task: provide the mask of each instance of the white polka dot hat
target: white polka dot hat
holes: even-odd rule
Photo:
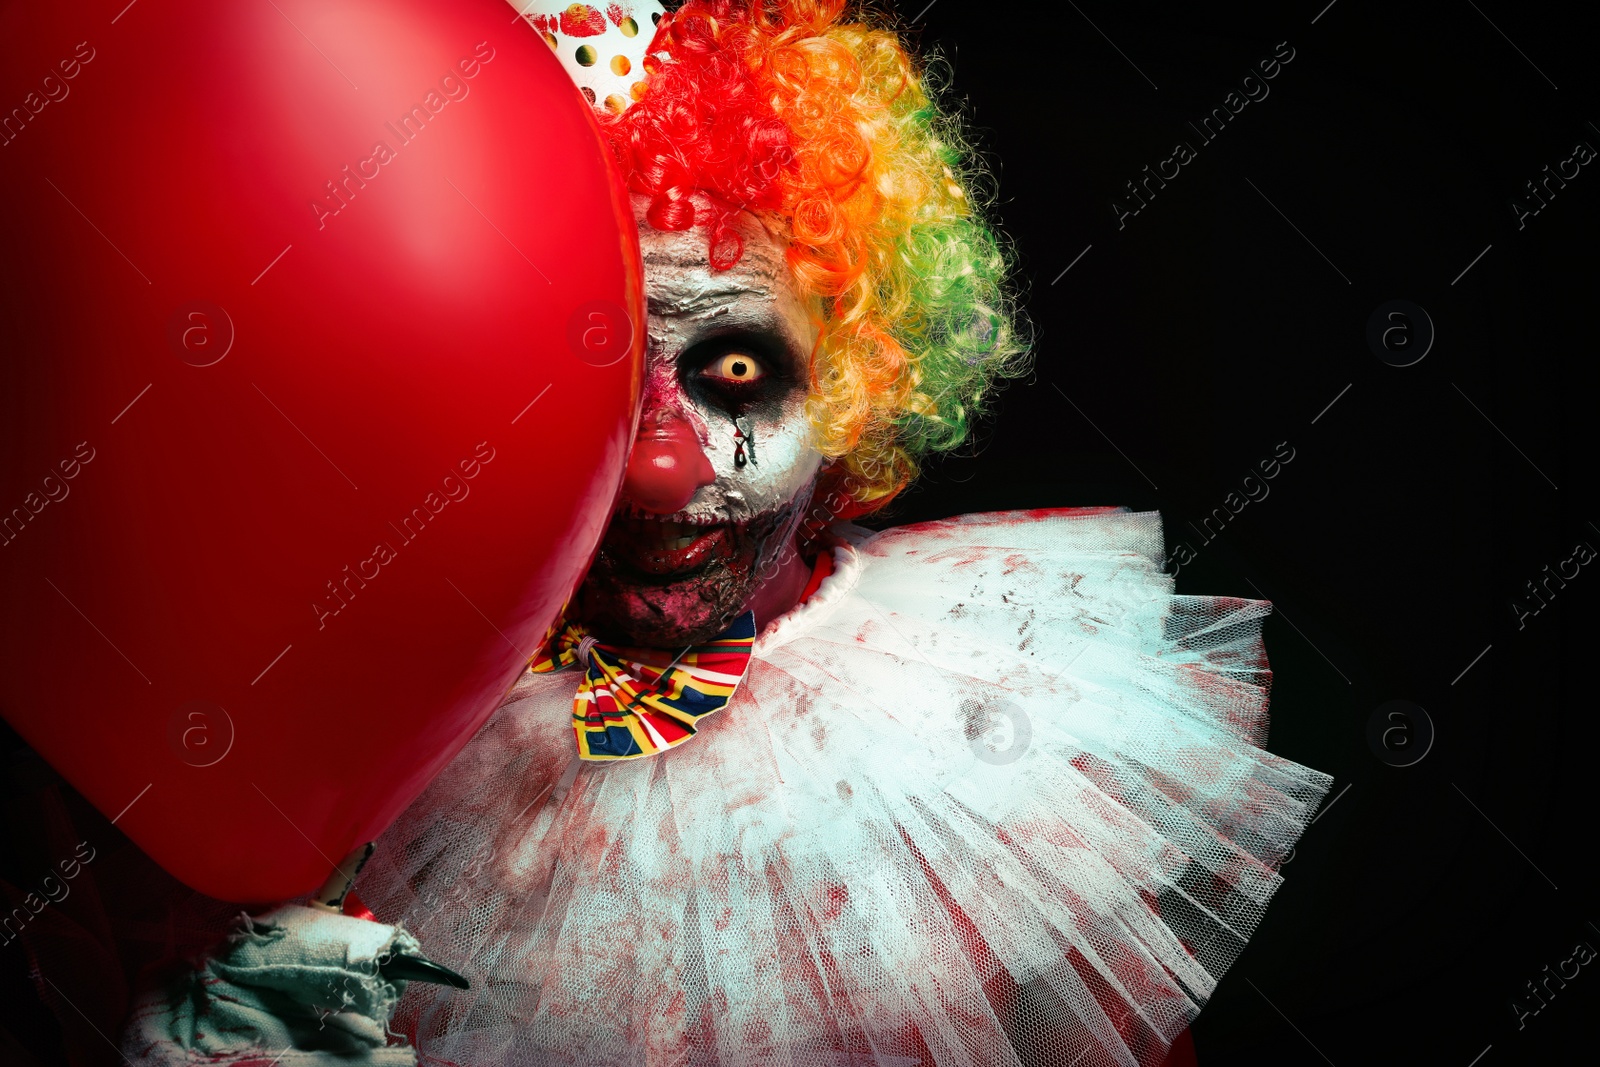
[[[644,58],[666,11],[657,0],[618,0],[607,4],[561,2],[557,0],[508,0],[551,47],[590,104],[619,114],[644,93]]]

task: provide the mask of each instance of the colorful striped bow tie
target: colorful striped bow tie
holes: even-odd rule
[[[612,646],[595,640],[581,623],[567,621],[530,665],[535,673],[550,672],[580,662],[586,671],[574,699],[573,726],[580,758],[592,761],[639,758],[657,754],[694,737],[698,720],[726,706],[748,669],[755,633],[754,612],[747,612],[718,637],[705,644],[691,646],[674,655],[668,650]]]

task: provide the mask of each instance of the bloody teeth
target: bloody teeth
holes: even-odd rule
[[[716,527],[709,524],[680,523],[645,519],[630,519],[623,522],[626,533],[635,539],[676,549],[685,548]]]
[[[607,549],[617,559],[647,575],[663,576],[688,574],[702,567],[711,559],[728,555],[730,526],[724,523],[678,523],[652,519],[619,518],[613,521],[611,534],[606,538]]]

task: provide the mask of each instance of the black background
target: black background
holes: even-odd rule
[[[954,86],[999,177],[994,212],[1013,240],[1038,347],[1034,376],[1006,391],[971,446],[941,461],[874,526],[1000,508],[1103,504],[1158,510],[1197,554],[1179,573],[1180,592],[1269,597],[1279,608],[1266,637],[1276,675],[1271,749],[1334,776],[1329,802],[1298,848],[1265,921],[1194,1027],[1201,1064],[1505,1064],[1595,1061],[1600,959],[1589,964],[1520,1028],[1511,1003],[1584,941],[1600,950],[1600,906],[1593,879],[1596,706],[1592,687],[1600,559],[1584,568],[1520,626],[1511,604],[1583,541],[1600,550],[1600,506],[1592,490],[1594,240],[1600,215],[1600,160],[1590,163],[1520,230],[1510,202],[1582,140],[1600,150],[1592,18],[1571,9],[1487,1],[1396,6],[1361,0],[1265,5],[1008,5],[914,0],[899,8],[900,25],[954,63]],[[1368,316],[1394,298],[1426,308],[1438,336],[1419,364],[1391,367],[1367,346]],[[1367,741],[1372,712],[1392,699],[1421,705],[1437,732],[1425,759],[1404,768],[1384,764]],[[1295,56],[1209,145],[1189,128],[1286,40]],[[1184,139],[1199,155],[1119,230],[1111,202]],[[1283,441],[1295,457],[1213,540],[1193,532]],[[4,998],[16,1007],[26,979],[8,963]]]
[[[1520,1027],[1511,1002],[1583,942],[1600,949],[1600,905],[1593,878],[1594,658],[1600,563],[1591,563],[1520,625],[1511,605],[1584,542],[1600,550],[1600,509],[1592,492],[1594,243],[1600,211],[1600,161],[1589,164],[1520,229],[1510,202],[1582,141],[1600,150],[1592,20],[1575,9],[1469,2],[1399,6],[1350,0],[1273,5],[985,5],[939,0],[922,12],[902,7],[903,24],[954,64],[954,87],[999,175],[995,214],[1013,239],[1038,341],[1035,375],[1007,391],[972,447],[940,462],[874,526],[1009,507],[1116,504],[1163,512],[1170,542],[1181,536],[1197,551],[1178,577],[1179,592],[1269,597],[1279,607],[1266,636],[1276,676],[1271,750],[1334,775],[1330,804],[1301,841],[1268,917],[1193,1029],[1201,1064],[1481,1064],[1595,1062],[1600,961],[1591,963]],[[1427,358],[1404,368],[1380,361],[1366,341],[1368,315],[1393,298],[1420,304],[1438,333]],[[1426,758],[1407,768],[1381,763],[1366,739],[1373,710],[1396,698],[1422,706],[1437,732]],[[1209,145],[1189,128],[1285,40],[1295,57]],[[1286,440],[1296,456],[1209,544],[1192,529]],[[1184,139],[1199,155],[1120,228],[1111,201]]]

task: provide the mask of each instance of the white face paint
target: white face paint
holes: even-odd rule
[[[809,362],[817,331],[792,287],[783,246],[749,215],[740,218],[744,249],[740,262],[728,271],[713,271],[707,260],[707,235],[702,227],[673,233],[651,230],[644,222],[638,204],[649,314],[644,423],[664,407],[687,417],[718,477],[715,485],[702,488],[684,511],[692,515],[752,516],[784,504],[815,479],[821,460],[805,413]],[[785,378],[785,386],[758,400],[716,388],[717,371],[729,371],[735,364],[716,367],[718,353],[748,356],[765,372],[769,388]],[[736,464],[734,416],[742,412],[751,422],[757,438],[755,463]]]
[[[810,359],[818,332],[812,316],[795,293],[782,245],[750,214],[738,218],[744,253],[732,269],[717,272],[709,265],[707,232],[702,225],[683,232],[654,231],[643,218],[647,200],[635,196],[648,300],[647,349],[642,420],[635,458],[657,426],[671,426],[698,443],[712,474],[674,514],[650,513],[630,497],[633,474],[583,591],[582,614],[598,630],[644,644],[680,646],[716,636],[757,597],[760,577],[791,541],[809,503],[822,462],[806,412]],[[741,443],[736,417],[748,426],[752,438]]]

